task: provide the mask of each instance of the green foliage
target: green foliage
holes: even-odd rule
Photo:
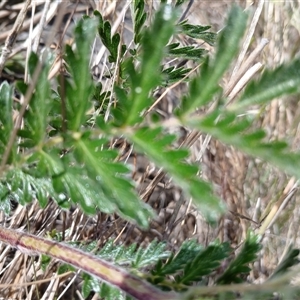
[[[212,27],[211,26],[207,26],[195,25],[187,24],[187,21],[184,21],[179,24],[179,32],[183,34],[185,34],[193,38],[197,39],[201,39],[206,42],[210,45],[212,46],[215,44],[217,36],[215,33],[206,31],[208,30]]]
[[[192,118],[185,123],[188,124],[192,127],[205,132],[225,143],[233,146],[252,156],[258,157],[273,164],[282,170],[298,177],[300,176],[299,168],[300,154],[289,152],[287,143],[283,141],[275,141],[269,142],[265,141],[265,131],[261,130],[256,130],[254,131],[250,129],[253,119],[252,120],[247,117],[239,117],[238,115],[227,110],[216,110],[212,113],[207,115],[201,119],[199,118]]]
[[[199,178],[198,174],[198,168],[196,165],[192,165],[185,162],[188,156],[188,151],[184,149],[170,150],[167,148],[175,139],[175,135],[170,135],[166,133],[159,127],[153,129],[146,127],[135,131],[135,133],[131,135],[127,135],[128,139],[132,141],[138,150],[144,153],[154,161],[158,165],[164,168],[182,188],[186,193],[192,197],[205,217],[212,223],[216,221],[220,214],[220,213],[224,211],[224,207],[217,197],[213,195],[211,188],[208,184]]]
[[[247,15],[243,12],[238,7],[234,6],[229,15],[227,25],[221,33],[218,39],[216,47],[216,54],[214,59],[210,60],[208,55],[200,71],[200,76],[196,77],[191,83],[190,88],[190,95],[184,98],[179,114],[188,118],[189,114],[193,112],[196,108],[204,105],[212,101],[215,94],[221,92],[219,82],[223,75],[228,69],[232,61],[239,49],[239,45],[245,29],[247,20]]]
[[[97,11],[95,11],[94,14],[99,19],[98,32],[100,37],[103,44],[107,49],[109,51],[110,55],[108,58],[110,63],[116,63],[118,58],[120,39],[120,35],[117,33],[113,35],[111,33],[111,26],[109,22],[108,21],[104,21],[102,15]],[[120,57],[124,54],[126,50],[126,46],[122,44],[121,48]]]
[[[135,44],[139,44],[141,40],[142,36],[141,32],[147,18],[147,14],[145,12],[145,4],[143,0],[134,0],[133,3],[133,12],[134,16],[133,20],[134,28],[134,42]]]
[[[166,259],[171,254],[165,250],[165,243],[159,243],[154,241],[149,244],[146,249],[139,247],[134,243],[128,247],[121,245],[115,245],[113,240],[109,240],[100,251],[97,252],[97,256],[120,266],[125,266],[133,272],[138,273],[143,269],[151,267],[159,260]],[[84,281],[82,289],[82,293],[86,298],[93,291],[99,293],[100,296],[108,300],[112,299],[132,299],[121,291],[102,282],[99,283],[99,280],[85,273],[83,276]],[[87,252],[95,249],[97,243],[92,243],[83,247]]]
[[[83,278],[82,294],[86,299],[92,291],[96,292],[102,300],[103,299],[112,300],[117,299],[122,300],[133,299],[130,297],[126,296],[126,294],[120,290],[109,285],[105,283],[99,283],[99,281],[95,278],[94,278],[89,275],[85,274],[84,273]]]
[[[227,24],[215,43],[216,35],[208,31],[209,26],[190,25],[185,21],[178,24],[175,12],[170,5],[164,2],[146,28],[147,15],[144,1],[133,1],[132,16],[134,27],[132,50],[126,51],[128,45],[122,45],[119,33],[112,34],[110,22],[104,20],[99,12],[95,12],[94,17],[81,19],[75,28],[75,47],[67,46],[64,57],[70,76],[66,78],[56,78],[57,91],[51,91],[51,83],[48,79],[48,71],[53,59],[50,55],[43,60],[33,53],[29,60],[29,69],[31,77],[42,62],[43,67],[23,117],[23,127],[19,129],[8,159],[3,165],[0,181],[0,208],[8,213],[11,199],[26,204],[37,198],[43,208],[51,196],[62,208],[67,208],[73,203],[79,204],[85,213],[92,214],[101,211],[108,214],[115,213],[145,229],[154,215],[154,211],[139,198],[132,180],[129,166],[119,160],[119,153],[110,144],[112,138],[124,138],[132,147],[164,170],[193,202],[210,223],[216,224],[225,209],[223,202],[215,195],[211,185],[199,177],[201,170],[198,165],[189,163],[189,150],[177,147],[178,137],[169,133],[168,124],[159,119],[154,122],[143,113],[154,103],[155,91],[171,83],[175,83],[187,76],[190,70],[183,65],[181,60],[203,61],[199,75],[190,80],[187,95],[179,99],[180,104],[172,119],[174,126],[183,126],[191,130],[198,130],[242,151],[270,162],[287,172],[300,178],[300,153],[291,153],[285,141],[267,141],[265,131],[252,129],[253,118],[239,115],[241,111],[251,105],[265,105],[274,98],[299,92],[299,60],[262,74],[261,78],[250,83],[235,104],[227,106],[220,83],[223,77],[229,70],[232,62],[239,50],[239,46],[246,27],[247,15],[235,6],[231,11]],[[193,285],[206,285],[209,280],[220,285],[242,282],[250,270],[249,264],[253,263],[261,246],[257,236],[249,233],[241,250],[224,271],[223,267],[233,252],[228,243],[214,243],[205,248],[194,241],[185,241],[176,253],[167,252],[163,243],[152,242],[145,250],[133,244],[128,247],[115,245],[110,241],[96,254],[102,258],[123,267],[165,290],[186,291]],[[112,71],[118,71],[113,91],[103,89],[102,85],[95,86],[89,70],[90,48],[97,31],[102,42],[108,51]],[[13,88],[5,82],[0,85],[0,154],[3,156],[14,128],[13,109],[20,110],[20,105],[12,103]],[[82,293],[86,298],[93,289],[104,299],[130,299],[123,292],[97,280],[89,275],[85,275]],[[216,56],[203,58],[205,50],[189,46],[181,47],[176,38],[178,33],[216,45]],[[291,248],[270,279],[276,278],[298,263],[299,250]],[[22,81],[15,85],[20,94],[25,95],[29,86]],[[196,109],[205,109],[214,102],[216,106],[209,113],[195,114]],[[169,59],[175,57],[180,61],[178,69]],[[90,244],[84,250],[91,251],[95,244]],[[112,108],[108,103],[112,98],[115,102]],[[180,5],[185,1],[177,1],[175,7]],[[233,298],[234,294],[225,294]],[[43,264],[49,263],[45,258]]]
[[[55,199],[59,199],[55,192],[52,186],[50,181],[46,178],[37,178],[30,175],[19,169],[14,169],[9,171],[6,178],[6,188],[10,191],[9,196],[13,199],[23,204],[32,202],[32,199],[37,198],[41,206],[43,207],[47,206],[49,194]],[[6,199],[0,199],[5,200]]]
[[[65,108],[66,112],[64,118],[66,118],[67,126],[67,129],[75,132],[79,130],[86,118],[86,112],[91,106],[91,98],[93,94],[93,85],[89,67],[89,61],[90,45],[95,37],[96,23],[94,19],[84,19],[86,20],[81,20],[75,30],[75,41],[78,46],[75,52],[70,45],[66,45],[66,61],[68,65],[72,80],[65,80],[65,96],[63,89],[61,97],[66,98]]]
[[[300,82],[299,72],[300,68],[300,59],[295,59],[292,63],[284,65],[279,66],[274,70],[267,70],[264,72],[259,80],[253,81],[247,86],[244,92],[237,102],[231,106],[231,110],[241,110],[251,105],[264,104],[278,97],[285,95],[293,94],[299,92]]]
[[[189,285],[193,284],[193,282],[201,281],[203,276],[206,276],[210,274],[215,270],[220,267],[221,261],[228,257],[230,251],[230,247],[228,243],[215,243],[217,244],[210,245],[206,248],[197,254],[197,256],[193,258],[193,260],[188,262],[185,267],[181,276],[176,277],[176,282],[180,284]]]
[[[183,242],[183,244],[176,255],[172,254],[165,264],[161,261],[159,261],[154,269],[151,273],[153,277],[150,278],[150,281],[163,287],[168,287],[173,286],[174,289],[179,290],[184,290],[189,286],[195,284],[193,283],[203,281],[203,277],[208,276],[215,270],[219,268],[222,260],[226,259],[231,251],[230,247],[228,243],[214,243],[205,248],[202,247],[194,241]],[[174,283],[166,281],[166,275],[174,277]]]
[[[183,270],[186,264],[194,259],[195,256],[202,251],[203,251],[203,246],[197,244],[195,240],[190,240],[192,241],[185,241],[181,246],[176,255],[172,254],[171,255],[168,260],[164,263],[161,261],[159,261],[152,272],[153,276],[164,276],[168,275],[175,274],[179,271]]]
[[[131,126],[142,121],[142,111],[151,104],[152,100],[149,96],[150,92],[160,84],[161,84],[161,62],[165,54],[165,47],[174,31],[175,14],[170,8],[170,7],[166,5],[161,8],[157,13],[150,29],[145,30],[141,43],[142,50],[141,57],[141,64],[139,69],[136,69],[132,59],[128,59],[126,62],[124,71],[128,77],[130,88],[129,94],[122,87],[116,87],[115,91],[119,102],[119,108],[117,114],[114,115],[120,126]],[[152,42],[155,35],[155,43]]]
[[[13,126],[12,95],[12,89],[7,82],[3,82],[0,86],[0,107],[1,105],[0,113],[0,152],[1,156],[3,155],[11,133]],[[15,148],[14,148],[11,153],[15,153]],[[9,162],[10,164],[11,162],[12,156],[11,155]]]
[[[50,66],[51,58],[52,57],[48,57],[44,64],[44,66],[41,71],[37,83],[37,87],[35,92],[31,99],[31,104],[25,115],[25,130],[33,146],[35,146],[44,141],[47,129],[48,123],[48,115],[50,107],[50,83],[47,78]],[[30,75],[33,76],[35,70],[40,62],[36,54],[32,53],[29,60],[29,67]]]
[[[165,259],[169,256],[170,252],[165,250],[165,243],[158,243],[157,241],[153,241],[145,248],[139,247],[135,242],[128,247],[123,245],[115,245],[113,241],[114,240],[110,240],[97,252],[97,256],[104,259],[115,263],[121,266],[127,266],[133,270],[138,270],[142,268],[148,267],[155,264],[159,259]],[[95,243],[90,243],[86,249],[87,250],[91,250],[95,248]]]
[[[276,268],[273,273],[269,278],[268,280],[271,280],[287,272],[289,268],[296,265],[300,262],[298,258],[300,251],[299,249],[295,249],[291,247],[290,245],[287,252],[280,263]]]
[[[261,248],[260,241],[260,237],[249,232],[246,240],[241,250],[236,257],[230,264],[223,274],[218,278],[217,283],[222,284],[239,283],[243,281],[240,277],[241,274],[249,273],[251,269],[247,265],[255,261],[257,257],[257,255]]]
[[[75,151],[75,158],[79,164],[85,164],[87,175],[85,184],[87,191],[93,183],[97,185],[97,189],[103,192],[97,196],[93,195],[92,199],[98,199],[99,203],[98,207],[105,209],[110,206],[110,214],[114,207],[118,210],[120,214],[135,221],[143,227],[147,227],[149,217],[153,216],[152,210],[146,205],[136,214],[136,207],[139,206],[140,201],[137,195],[134,191],[133,183],[129,181],[126,177],[129,171],[125,165],[114,161],[117,156],[117,152],[112,150],[102,150],[105,146],[106,140],[92,140],[88,137],[83,136],[78,139],[73,140]],[[90,180],[92,184],[88,184]]]
[[[173,66],[163,70],[162,72],[163,78],[163,80],[162,85],[166,86],[175,82],[177,82],[185,77],[191,70],[192,69],[181,67],[177,68]]]
[[[168,45],[168,52],[170,56],[173,56],[177,58],[184,58],[194,60],[198,60],[204,56],[207,52],[206,50],[199,48],[201,49],[196,49],[196,48],[192,46],[188,46],[179,48],[180,43],[175,43]]]

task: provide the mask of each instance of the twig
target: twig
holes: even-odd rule
[[[231,93],[234,88],[236,84],[244,74],[249,69],[256,59],[258,57],[265,47],[269,42],[270,41],[265,38],[263,38],[259,44],[251,53],[248,58],[245,62],[240,68],[234,76],[232,77],[231,78],[225,93],[225,96],[227,96]]]
[[[46,0],[45,3],[45,4],[40,21],[39,25],[38,26],[36,37],[34,38],[34,42],[32,47],[32,51],[37,53],[38,47],[40,40],[42,34],[43,28],[46,22],[47,13],[48,13],[50,6],[51,3],[50,0]]]
[[[244,87],[251,79],[262,67],[263,66],[261,63],[257,63],[248,70],[244,75],[235,85],[231,92],[228,96],[228,102],[225,104],[229,105],[236,96]]]
[[[106,282],[117,287],[127,293],[131,296],[141,300],[177,300],[181,299],[180,295],[172,292],[164,292],[156,288],[147,282],[129,273],[121,268],[90,254],[64,244],[34,236],[29,234],[1,227],[0,228],[0,240],[12,246],[29,255],[36,254],[45,254],[81,269],[85,272],[97,277]]]
[[[189,2],[185,10],[181,16],[179,20],[179,23],[183,21],[187,16],[188,13],[192,6],[194,2],[194,0],[189,0]]]
[[[4,47],[3,46],[2,53],[0,59],[0,77],[1,77],[5,62],[6,62],[7,58],[11,52],[11,50],[15,42],[15,41],[24,21],[28,8],[31,3],[31,0],[27,0],[22,8],[12,29],[6,40]]]
[[[258,6],[255,12],[247,33],[247,35],[243,44],[242,49],[240,53],[236,64],[232,74],[231,77],[231,78],[235,77],[235,75],[238,71],[243,61],[251,41],[253,35],[257,24],[264,5],[264,0],[259,0],[258,5]]]
[[[275,222],[283,209],[287,204],[290,200],[297,190],[298,184],[299,183],[293,176],[289,181],[283,192],[283,193],[280,198],[274,205],[271,210],[262,222],[262,224],[258,232],[259,235],[264,235],[267,229],[271,227]]]

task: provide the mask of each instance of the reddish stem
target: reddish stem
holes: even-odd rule
[[[84,271],[85,272],[97,277],[101,280],[117,287],[136,299],[145,300],[173,300],[180,299],[179,294],[171,292],[164,292],[156,288],[150,284],[129,273],[123,269],[86,252],[73,248],[63,243],[56,242],[18,231],[13,230],[0,227],[0,240],[17,248],[23,252],[30,254],[44,254],[60,260]]]

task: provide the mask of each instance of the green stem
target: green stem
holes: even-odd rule
[[[44,254],[62,261],[84,271],[85,272],[97,277],[101,280],[113,285],[127,293],[134,298],[142,300],[176,300],[180,299],[179,294],[168,292],[164,292],[156,288],[148,283],[129,273],[123,269],[88,253],[86,253],[78,249],[73,248],[65,244],[37,237],[26,233],[0,227],[0,241],[1,241],[19,249],[19,250],[28,254]]]

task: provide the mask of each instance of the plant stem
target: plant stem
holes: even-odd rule
[[[119,267],[90,254],[64,244],[34,236],[26,233],[0,227],[0,241],[9,244],[30,255],[35,254],[44,254],[60,260],[77,268],[81,269],[85,272],[97,277],[106,282],[117,287],[136,299],[145,300],[163,300],[180,299],[179,294],[168,292],[164,292],[158,289],[146,282],[131,274]]]

